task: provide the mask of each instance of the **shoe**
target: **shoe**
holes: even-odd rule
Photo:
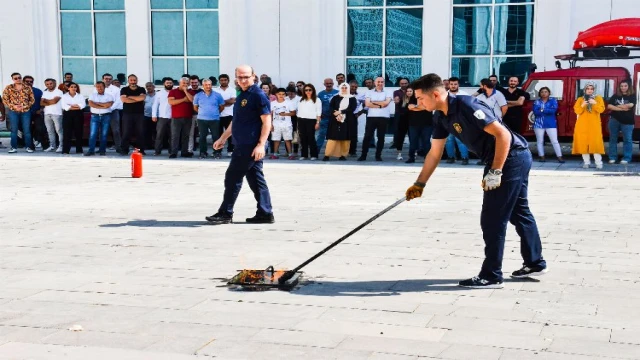
[[[380,156],[376,156],[375,160],[379,162],[383,161],[381,157]]]
[[[87,152],[82,155],[84,156],[94,156],[95,154],[95,152]]]
[[[279,159],[279,157],[274,154],[273,154],[268,158],[274,160],[276,159]]]
[[[588,169],[590,167],[590,163],[583,163],[583,169]]]
[[[209,223],[217,225],[224,224],[228,224],[233,222],[232,219],[232,215],[219,212],[215,214],[210,216],[205,217],[205,218]]]
[[[327,156],[324,156],[322,160],[322,161],[326,161],[325,162],[330,160],[331,159]]]
[[[467,158],[463,158],[462,161],[462,165],[469,165],[469,159]]]
[[[288,158],[288,160],[296,160],[296,157],[294,155],[290,155]]]
[[[305,157],[301,157],[297,160],[303,161],[301,160],[307,160],[307,158]]]
[[[214,153],[212,156],[213,159],[221,159],[222,157],[223,156],[219,153]]]
[[[170,159],[174,159],[177,158],[177,154],[170,154],[169,157]]]
[[[558,157],[557,159],[559,163],[563,164],[564,162],[565,164],[565,160],[561,157]]]
[[[357,161],[362,162],[362,161],[366,161],[366,157],[362,156],[360,156],[357,160]]]
[[[544,275],[547,271],[546,267],[533,266],[533,267],[524,266],[520,269],[515,271],[511,274],[511,277],[516,278],[524,278]]]
[[[55,148],[50,146],[49,148],[48,146],[48,148],[43,151],[45,152],[51,152],[55,151]]]
[[[230,157],[232,157],[233,153],[234,152],[228,152],[227,156]]]
[[[316,157],[312,157],[308,160],[313,161],[317,160],[317,158]]]
[[[62,153],[62,147],[60,146],[56,149],[56,153]]]
[[[37,141],[34,141],[34,148],[41,148],[42,146],[43,145],[39,142]]]
[[[446,161],[446,163],[450,164],[455,163],[455,158],[448,158]]]
[[[401,154],[398,154],[397,157],[398,162],[399,161],[403,160],[403,158]]]
[[[185,153],[187,154],[181,154],[181,157],[186,158],[191,158],[193,157],[193,153],[189,152]]]
[[[33,153],[34,151],[34,150],[30,148],[26,148],[26,152],[29,153]]]
[[[346,157],[342,156],[337,160],[342,161],[346,161],[347,160]]]
[[[622,165],[627,165],[629,162],[626,160],[621,160],[620,163]]]
[[[106,156],[106,152],[100,152],[100,154],[99,152],[100,156]]]
[[[199,155],[199,159],[206,159],[208,156],[208,154],[206,153],[202,153]]]
[[[608,160],[608,163],[611,164],[615,164],[616,162],[616,160],[612,159]]]
[[[547,161],[546,160],[544,156],[540,156],[539,158],[539,162],[543,163]]]
[[[250,218],[246,218],[246,222],[248,223],[257,224],[270,224],[275,222],[275,218],[274,218],[273,214],[256,214],[254,217]]]
[[[596,163],[596,169],[603,169],[603,163]]]
[[[476,276],[466,280],[460,281],[458,285],[461,287],[480,289],[500,289],[504,287],[503,282],[498,280],[492,281],[486,280]]]
[[[406,161],[404,162],[406,163],[415,163],[415,158],[410,158]]]
[[[17,153],[17,149],[12,147],[8,150],[8,153]]]

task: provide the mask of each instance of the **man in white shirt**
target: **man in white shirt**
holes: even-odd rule
[[[224,132],[230,125],[232,121],[233,117],[233,107],[235,102],[236,96],[236,92],[235,88],[230,87],[229,84],[230,80],[228,74],[220,74],[218,78],[219,83],[219,87],[212,89],[221,94],[225,103],[224,108],[220,114],[220,134],[224,133]],[[234,148],[232,141],[229,141],[227,145],[227,152],[228,156],[232,156]]]
[[[168,102],[168,94],[173,88],[173,79],[166,77],[162,79],[164,88],[156,93],[157,94],[153,97],[154,101],[152,105],[152,120],[156,125],[156,135],[154,149],[154,156],[160,155],[164,145],[168,144],[168,140],[170,132],[170,127],[172,115],[171,106]]]
[[[365,96],[365,106],[369,108],[368,112],[361,156],[358,159],[358,161],[365,161],[370,147],[368,146],[376,131],[378,140],[376,146],[376,161],[382,161],[381,155],[383,150],[387,125],[390,115],[390,105],[392,102],[392,96],[384,88],[384,78],[378,77],[375,81],[375,88],[367,92]]]
[[[104,81],[98,81],[95,86],[96,91],[89,96],[88,103],[90,108],[91,116],[89,143],[89,150],[83,156],[91,156],[95,155],[95,147],[98,134],[100,135],[100,145],[99,152],[102,156],[106,155],[106,145],[112,111],[111,108],[113,105],[114,100],[112,96],[104,91],[106,87]]]
[[[56,80],[49,78],[44,81],[45,87],[41,101],[41,106],[44,107],[44,120],[48,135],[50,147],[43,151],[47,152],[56,151],[58,154],[62,152],[63,129],[62,126],[62,107],[60,101],[63,95],[62,91],[56,88]],[[58,137],[58,146],[56,150],[56,133]]]
[[[484,91],[476,97],[480,101],[486,104],[492,111],[494,115],[497,119],[502,120],[508,109],[508,105],[506,99],[503,94],[495,89],[495,84],[488,79],[481,79],[481,89]]]
[[[123,108],[123,104],[120,98],[120,87],[113,84],[113,77],[110,73],[106,73],[102,75],[102,80],[105,84],[105,92],[113,97],[114,101],[111,109],[112,113],[110,119],[110,126],[112,133],[116,151],[120,153],[121,141],[120,123],[121,113]]]

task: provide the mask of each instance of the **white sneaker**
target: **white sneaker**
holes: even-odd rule
[[[234,152],[228,152],[227,156],[230,157],[232,157],[233,153]]]
[[[313,161],[317,160],[317,158],[316,157],[312,157],[308,160]]]
[[[596,163],[596,169],[603,169],[603,163]]]
[[[607,162],[610,164],[615,164],[616,160],[611,159]]]
[[[33,153],[34,151],[34,150],[30,148],[26,148],[26,152],[29,153]]]
[[[625,160],[621,160],[620,163],[622,165],[627,165],[628,163],[629,162]]]
[[[48,148],[43,151],[45,152],[50,152],[55,151],[55,148],[50,146],[49,148],[48,146]]]
[[[403,160],[403,158],[401,154],[398,154],[397,156],[397,160]]]
[[[298,159],[302,161],[303,160],[307,160],[307,158],[305,157],[301,157]]]
[[[12,147],[11,147],[8,152],[9,153],[16,153],[17,151],[17,149],[16,149]]]
[[[56,153],[62,153],[62,146],[60,146],[56,149]]]
[[[41,148],[42,146],[43,145],[39,142],[37,141],[34,141],[34,148]]]
[[[584,163],[582,167],[585,169],[588,169],[590,167],[590,163]]]

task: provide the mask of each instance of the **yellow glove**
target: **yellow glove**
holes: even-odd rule
[[[406,190],[406,200],[409,201],[415,198],[421,197],[425,186],[425,185],[426,184],[417,182]]]

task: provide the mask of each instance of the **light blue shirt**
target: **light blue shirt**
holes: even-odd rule
[[[220,114],[219,107],[224,104],[224,100],[222,96],[217,92],[212,90],[208,96],[204,91],[202,91],[195,95],[193,102],[194,106],[198,106],[198,111],[197,120],[205,120],[214,121],[220,119]]]

